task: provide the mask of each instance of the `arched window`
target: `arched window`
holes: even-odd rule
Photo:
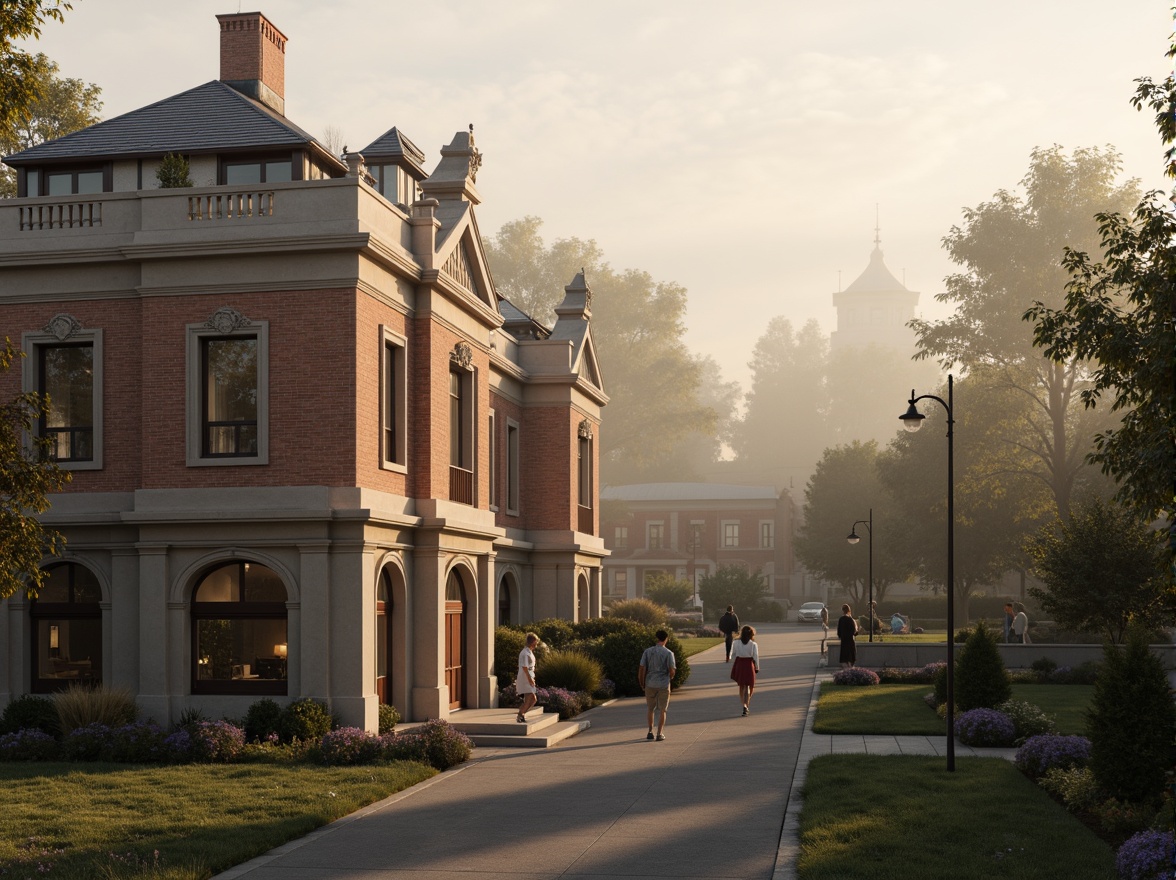
[[[66,689],[71,683],[82,682],[96,684],[101,682],[102,659],[101,590],[95,575],[83,566],[72,563],[59,563],[46,568],[44,581],[37,599],[30,602],[32,667],[31,690],[40,694]]]
[[[196,585],[191,608],[192,628],[192,693],[197,694],[250,694],[283,695],[287,693],[287,594],[283,582],[272,570],[259,563],[236,561],[209,570]]]

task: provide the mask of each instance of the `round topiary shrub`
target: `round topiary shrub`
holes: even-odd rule
[[[1166,880],[1171,877],[1173,853],[1176,842],[1172,831],[1146,830],[1133,835],[1120,848],[1116,857],[1116,869],[1119,880]]]
[[[1052,718],[1044,713],[1039,707],[1024,701],[1014,700],[1007,700],[995,707],[997,711],[1001,712],[1012,720],[1015,728],[1015,744],[1020,744],[1032,736],[1047,734],[1055,732],[1055,726]]]
[[[191,760],[206,763],[226,763],[232,760],[242,752],[245,743],[244,730],[226,721],[201,721],[189,730]]]
[[[95,722],[72,730],[63,737],[61,744],[61,756],[63,760],[72,761],[95,761],[99,760],[104,750],[108,749],[111,736],[111,728],[107,725]]]
[[[969,710],[961,714],[955,721],[955,733],[963,744],[978,747],[1007,747],[1013,744],[1016,732],[1015,725],[1009,717],[995,710],[982,708]]]
[[[1031,737],[1017,750],[1014,760],[1015,765],[1030,777],[1038,778],[1052,768],[1067,768],[1083,766],[1089,761],[1091,753],[1091,741],[1081,736],[1064,736],[1048,734]]]
[[[317,741],[332,728],[332,718],[325,704],[312,698],[306,697],[289,704],[282,712],[279,725],[279,734],[283,742],[291,742],[296,739],[300,741]]]
[[[251,743],[268,741],[272,735],[279,734],[283,710],[277,702],[269,698],[264,698],[251,704],[246,713],[243,726],[246,741]]]
[[[384,737],[384,756],[391,760],[410,760],[428,764],[442,771],[470,759],[474,745],[468,737],[441,719],[433,719],[407,733]]]
[[[372,763],[381,757],[384,747],[383,740],[378,736],[356,727],[343,727],[326,733],[322,738],[319,750],[320,758],[325,765],[346,766]]]
[[[58,731],[58,717],[55,705],[51,699],[30,694],[25,694],[10,701],[0,716],[0,734],[17,732],[21,730],[35,729],[51,735],[56,735]]]
[[[394,730],[395,726],[401,721],[401,715],[395,707],[389,704],[380,704],[378,708],[378,732],[381,736]]]
[[[954,695],[956,707],[962,712],[978,708],[991,708],[1011,698],[1011,687],[1009,677],[999,653],[995,633],[987,628],[983,622],[979,622],[968,638],[955,663]]]
[[[580,621],[573,625],[573,629],[576,639],[584,641],[592,640],[598,643],[603,637],[615,633],[632,631],[635,627],[644,629],[644,625],[636,621],[621,617],[603,616]]]
[[[11,733],[0,735],[0,761],[50,761],[57,760],[59,755],[59,744],[53,736],[37,728],[27,727]]]
[[[870,669],[854,667],[846,669],[841,669],[834,673],[832,680],[834,684],[850,686],[868,686],[880,684],[880,677]]]
[[[629,619],[650,627],[657,628],[665,625],[669,612],[667,608],[648,599],[640,598],[615,601],[608,610],[608,616],[616,618]]]
[[[603,667],[597,660],[579,651],[571,650],[563,651],[550,651],[538,666],[536,672],[537,679],[545,687],[560,687],[572,692],[584,691],[590,694],[595,692],[604,676]]]
[[[123,763],[155,763],[168,761],[170,757],[169,750],[164,746],[165,733],[158,725],[150,721],[138,721],[111,730],[109,740],[100,757],[104,760]]]

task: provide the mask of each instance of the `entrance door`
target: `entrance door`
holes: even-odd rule
[[[459,709],[464,703],[464,596],[460,576],[455,572],[451,572],[447,580],[444,624],[445,638],[445,677],[450,699],[449,709]]]
[[[388,570],[384,569],[381,573],[377,596],[376,611],[376,691],[380,705],[391,703],[390,683],[391,651],[392,639],[391,634],[392,608],[390,579]]]

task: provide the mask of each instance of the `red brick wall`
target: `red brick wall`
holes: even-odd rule
[[[382,468],[381,377],[384,342],[381,326],[385,326],[407,340],[407,320],[402,313],[369,296],[357,294],[355,334],[356,414],[355,432],[356,442],[356,485],[401,495],[406,494],[408,480],[404,474]],[[406,368],[408,376],[412,377],[417,355],[414,345],[406,345]],[[414,441],[414,425],[411,409],[406,406],[408,443],[410,447]]]
[[[278,95],[284,98],[284,57],[286,37],[258,12],[217,16],[221,28],[220,49],[220,79],[232,81],[243,80],[260,80]]]
[[[521,471],[527,476],[526,490],[520,496],[526,512],[528,529],[575,529],[576,515],[576,434],[579,416],[568,407],[545,407],[526,408],[521,429],[520,446]]]

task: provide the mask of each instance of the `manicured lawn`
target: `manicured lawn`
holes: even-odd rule
[[[434,775],[438,771],[416,763],[398,762],[390,764],[332,768],[301,764],[186,765],[166,767],[113,764],[15,763],[0,764],[0,811],[5,831],[0,836],[0,863],[16,876],[38,876],[38,865],[53,865],[47,876],[64,880],[116,877],[161,880],[201,880]]]
[[[684,657],[688,658],[721,643],[725,640],[721,637],[698,637],[694,638],[679,639]]]
[[[1008,762],[998,759],[960,758],[953,773],[947,773],[942,757],[834,755],[815,758],[809,765],[800,820],[799,879],[806,880],[909,880],[913,878],[1044,880],[1113,880],[1115,875],[1113,851]]]
[[[927,684],[885,684],[874,687],[844,687],[827,682],[822,684],[814,724],[814,733],[826,734],[945,735],[945,724],[922,699],[933,688]],[[1083,734],[1085,730],[1085,712],[1093,692],[1093,687],[1084,685],[1056,685],[1014,684],[1011,689],[1013,698],[1034,704],[1056,719],[1059,734]]]

